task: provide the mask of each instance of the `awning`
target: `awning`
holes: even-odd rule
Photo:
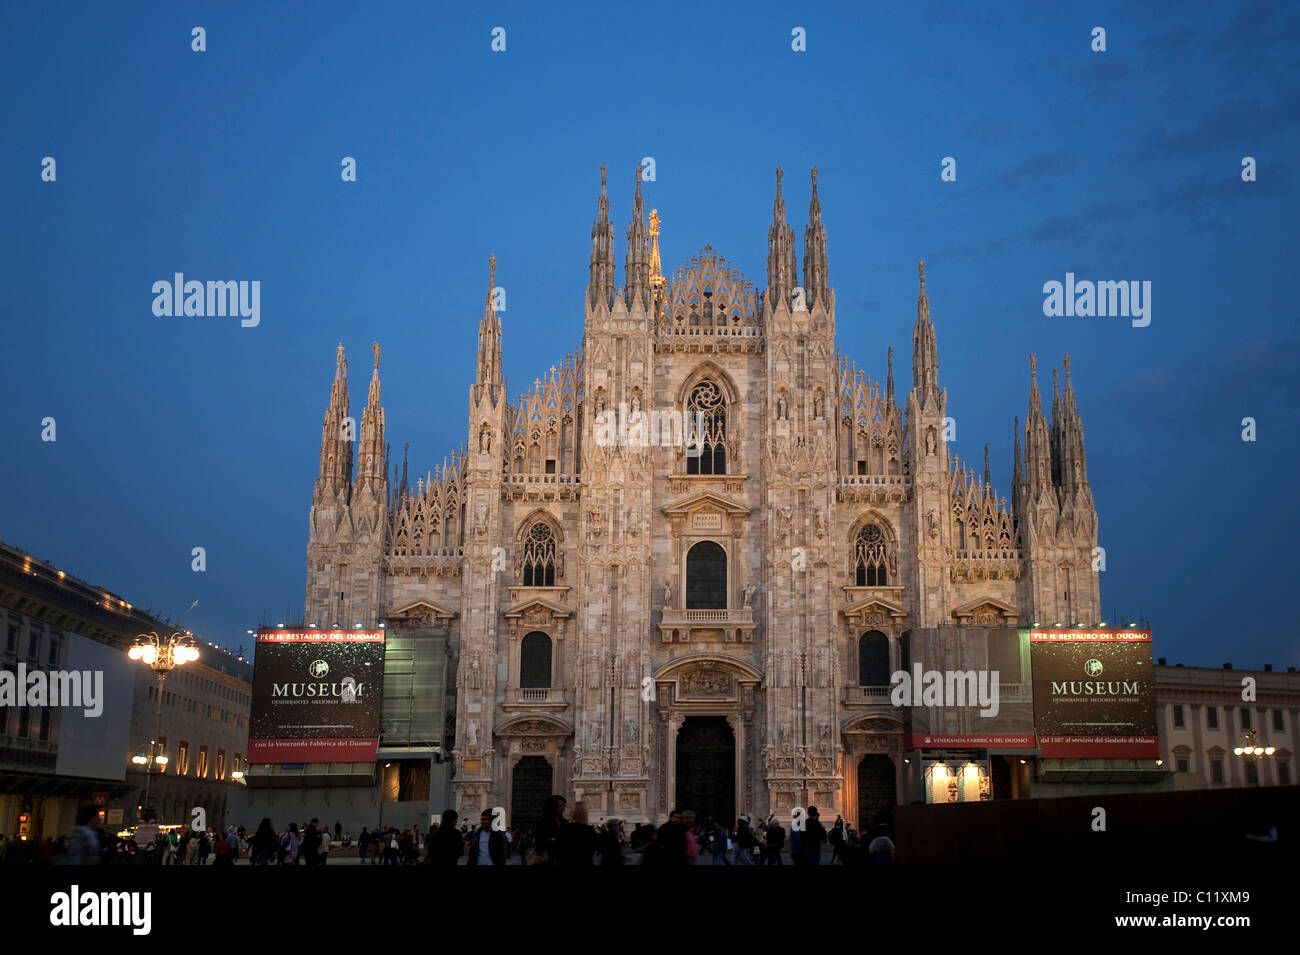
[[[320,763],[300,764],[289,767],[279,764],[248,764],[243,783],[253,788],[304,788],[313,787],[372,786],[375,781],[375,764],[370,762],[354,763]]]

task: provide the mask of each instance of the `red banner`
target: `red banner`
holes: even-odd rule
[[[259,763],[372,762],[377,758],[378,738],[332,738],[328,739],[249,739],[248,762]]]
[[[932,748],[1002,748],[1035,749],[1038,744],[1037,738],[1032,734],[1026,735],[906,735],[905,740],[905,748],[909,750]]]

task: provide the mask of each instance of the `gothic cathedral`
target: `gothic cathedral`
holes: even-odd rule
[[[494,301],[495,259],[469,393],[466,449],[411,485],[405,461],[389,475],[376,350],[367,403],[355,437],[348,417],[347,362],[340,344],[311,510],[305,621],[351,626],[356,621],[448,637],[454,713],[452,805],[465,816],[499,804],[527,826],[550,791],[586,803],[592,817],[661,822],[675,806],[718,817],[781,815],[810,804],[859,825],[865,760],[902,774],[903,718],[887,699],[890,674],[900,668],[900,637],[911,628],[1011,627],[1036,621],[1098,621],[1097,524],[1067,356],[1063,392],[1055,382],[1050,424],[1044,417],[1033,358],[1025,431],[1016,420],[1011,505],[991,487],[986,448],[982,475],[949,455],[947,394],[940,386],[936,336],[921,266],[909,393],[896,396],[891,355],[883,385],[835,350],[836,308],[814,168],[801,282],[778,169],[764,290],[760,291],[708,245],[669,279],[660,270],[657,213],[645,214],[639,168],[621,288],[615,282],[614,234],[602,166],[581,348],[511,404],[502,370],[502,329]]]

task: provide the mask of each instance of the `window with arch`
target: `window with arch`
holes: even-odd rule
[[[885,535],[881,528],[874,524],[867,524],[859,532],[856,539],[854,557],[856,586],[886,586],[888,582],[888,553]]]
[[[556,543],[553,529],[545,521],[538,521],[531,526],[524,540],[522,586],[555,586]]]
[[[552,663],[552,640],[546,633],[536,631],[528,633],[523,639],[520,648],[520,688],[550,689],[551,685]]]
[[[724,549],[714,541],[701,541],[693,546],[687,554],[685,604],[686,609],[727,609],[727,559]]]
[[[859,666],[859,686],[890,686],[890,656],[888,639],[884,633],[872,630],[861,635],[858,648]]]
[[[725,398],[721,389],[715,382],[706,379],[700,382],[693,388],[687,401],[685,430],[687,437],[687,474],[726,474],[726,445],[727,411]]]

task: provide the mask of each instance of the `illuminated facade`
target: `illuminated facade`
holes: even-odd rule
[[[644,209],[638,172],[621,287],[615,283],[614,234],[603,167],[580,350],[511,403],[502,371],[502,332],[490,280],[468,405],[467,450],[415,482],[389,468],[376,350],[367,403],[355,436],[350,429],[346,358],[340,345],[310,517],[305,622],[325,625],[387,622],[390,632],[446,635],[452,658],[454,807],[467,813],[499,804],[526,818],[551,790],[586,802],[594,816],[661,820],[678,803],[718,815],[782,813],[809,802],[849,820],[898,800],[904,776],[902,719],[888,699],[889,674],[900,666],[899,636],[916,627],[1012,627],[1034,621],[1094,624],[1099,618],[1096,521],[1067,357],[1064,391],[1055,387],[1048,424],[1032,363],[1028,418],[1016,435],[1011,503],[992,489],[986,456],[982,475],[949,454],[952,421],[940,381],[936,335],[922,265],[913,339],[911,390],[896,394],[890,350],[884,382],[871,379],[835,347],[836,312],[815,169],[803,249],[802,286],[778,170],[763,291],[708,246],[668,278],[660,272],[659,216]]]

